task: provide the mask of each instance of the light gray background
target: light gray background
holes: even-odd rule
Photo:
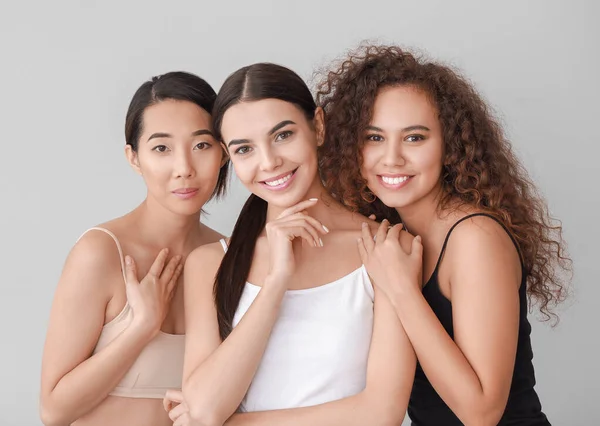
[[[123,154],[123,126],[126,107],[135,89],[150,76],[173,70],[187,70],[203,76],[218,89],[228,74],[241,66],[258,61],[271,61],[287,65],[308,79],[314,70],[366,37],[418,47],[461,68],[474,81],[501,116],[516,149],[549,202],[552,213],[562,219],[576,269],[575,292],[556,330],[534,321],[533,341],[539,393],[545,410],[554,425],[588,425],[600,423],[597,405],[600,393],[597,362],[600,357],[597,306],[600,299],[598,256],[599,228],[593,220],[598,208],[598,138],[600,56],[599,5],[591,1],[323,1],[231,1],[11,2],[4,0],[0,6],[0,110],[2,150],[0,157],[0,233],[2,288],[0,299],[0,425],[39,425],[37,404],[42,347],[52,295],[65,258],[76,238],[88,227],[127,212],[144,198],[144,187],[139,177],[130,171]],[[247,193],[237,182],[224,203],[209,206],[208,223],[228,235]]]

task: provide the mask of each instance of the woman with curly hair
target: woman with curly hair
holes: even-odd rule
[[[388,296],[416,352],[419,361],[408,410],[414,425],[549,425],[534,388],[535,383],[530,336],[531,328],[527,318],[528,302],[537,303],[546,320],[556,316],[550,309],[564,298],[566,282],[558,272],[568,272],[571,263],[565,253],[561,227],[550,220],[546,206],[512,150],[501,129],[472,85],[450,68],[422,59],[395,46],[370,46],[350,55],[337,70],[329,72],[319,87],[318,99],[326,114],[326,140],[320,151],[320,169],[327,188],[345,205],[365,215],[375,215],[385,227],[395,223],[391,229],[402,227],[417,236],[408,252],[398,244],[397,230],[374,240],[366,226],[358,248],[373,282]]]

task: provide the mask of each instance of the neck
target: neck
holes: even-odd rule
[[[177,253],[179,254],[184,253],[189,250],[194,241],[199,237],[201,227],[200,218],[200,212],[188,216],[174,213],[166,209],[151,197],[147,197],[142,204],[131,213],[138,229],[139,229],[141,238],[144,243],[158,248],[169,248],[173,254]]]
[[[440,189],[436,189],[416,202],[406,206],[397,209],[405,228],[413,235],[419,235],[425,240],[428,238],[439,218],[439,203],[442,194]]]

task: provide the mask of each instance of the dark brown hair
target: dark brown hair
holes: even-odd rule
[[[223,340],[228,336],[232,329],[232,322],[242,294],[252,263],[256,242],[266,224],[267,202],[252,193],[243,207],[233,230],[227,251],[217,272],[214,289],[220,335]],[[303,112],[307,120],[313,120],[316,109],[316,105],[311,93],[304,81],[294,72],[284,67],[269,63],[258,63],[240,69],[228,77],[219,91],[213,110],[213,128],[219,140],[223,141],[221,130],[222,120],[226,111],[235,104],[266,99],[278,99],[293,104]]]
[[[547,206],[512,150],[500,126],[481,97],[469,82],[448,66],[435,63],[395,46],[363,46],[353,52],[333,71],[326,73],[318,87],[317,103],[324,108],[326,119],[326,139],[320,150],[320,165],[321,175],[328,190],[345,205],[365,215],[375,214],[380,221],[384,218],[396,223],[400,219],[395,209],[385,206],[367,187],[366,181],[360,174],[365,129],[371,120],[375,99],[380,89],[391,86],[411,86],[423,92],[437,109],[445,145],[442,175],[442,195],[439,208],[444,209],[458,205],[467,205],[498,217],[508,228],[519,245],[527,279],[530,302],[537,303],[544,318],[556,317],[550,309],[566,297],[566,278],[559,271],[570,272],[571,262],[566,253],[561,224],[550,218]]]
[[[143,116],[146,108],[166,100],[172,100],[187,101],[195,104],[209,113],[211,113],[216,97],[216,92],[205,80],[193,74],[179,71],[171,72],[158,76],[152,77],[152,79],[143,83],[137,90],[131,100],[126,114],[125,131],[126,144],[130,145],[134,151],[138,150],[139,137],[143,132]],[[221,197],[226,191],[230,163],[228,160],[220,169],[217,183],[212,197]]]

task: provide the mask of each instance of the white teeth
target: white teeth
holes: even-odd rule
[[[269,186],[276,186],[280,185],[284,183],[290,179],[293,173],[291,173],[282,178],[272,181],[265,181],[265,185],[266,184]]]
[[[387,184],[396,185],[401,183],[405,181],[409,178],[409,176],[397,177],[392,177],[382,176],[382,180]]]

